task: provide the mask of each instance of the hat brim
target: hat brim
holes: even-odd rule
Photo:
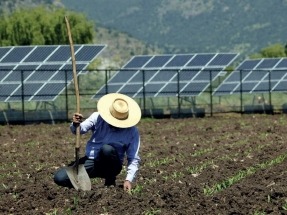
[[[135,125],[140,121],[141,117],[141,110],[139,106],[136,101],[129,97],[123,94],[115,93],[110,93],[101,97],[97,104],[97,109],[101,117],[108,123],[116,127],[122,128],[126,128],[131,127]],[[113,116],[110,112],[110,107],[114,101],[116,99],[122,99],[126,101],[128,105],[129,110],[129,114],[127,118],[123,120],[118,119]]]

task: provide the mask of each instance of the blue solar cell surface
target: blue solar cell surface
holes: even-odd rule
[[[253,69],[257,66],[260,61],[261,60],[246,60],[244,61],[238,66],[236,70],[248,70]]]
[[[56,47],[56,46],[39,46],[35,48],[32,53],[28,56],[27,57],[23,62],[41,62],[45,61],[45,59],[52,54]]]
[[[151,81],[152,82],[164,82],[169,81],[175,76],[177,76],[177,71],[171,70],[166,70],[162,69],[164,70],[159,70],[153,77]]]
[[[176,90],[178,87],[177,81],[180,81],[180,94],[188,96],[200,95],[204,90],[208,88],[209,84],[219,76],[223,69],[232,63],[238,55],[234,53],[204,53],[200,54],[182,54],[166,55],[144,56],[135,56],[125,64],[122,70],[118,71],[108,82],[108,83],[101,87],[93,98],[99,98],[104,94],[113,92],[124,93],[128,92],[133,97],[143,97],[143,95],[152,97],[163,96],[172,96],[177,95],[178,91]],[[125,70],[130,69],[128,72]]]
[[[197,54],[197,56],[196,54],[187,65],[187,67],[203,67],[207,65],[208,65],[208,64],[215,56],[215,54]]]
[[[60,94],[65,88],[66,87],[65,83],[46,83],[46,84],[41,86],[40,90],[34,95],[29,99],[32,101],[50,101],[54,99],[56,94],[57,95]]]
[[[180,54],[175,56],[169,61],[165,67],[167,68],[169,67],[173,67],[177,68],[184,67],[187,63],[194,55],[192,54],[186,55]]]
[[[286,70],[287,66],[287,58],[284,59],[283,59],[277,64],[276,68],[280,69],[281,68],[285,68]]]
[[[11,51],[3,58],[2,59],[0,63],[18,63],[22,61],[30,53],[34,47],[30,47],[31,46],[27,47],[15,47],[11,48]]]
[[[143,67],[146,68],[159,68],[164,66],[172,56],[168,56],[162,55],[164,56],[155,56]]]
[[[55,62],[59,61],[64,62],[68,61],[71,57],[71,51],[69,46],[58,46],[60,47],[56,48],[55,52],[45,61],[48,62]],[[76,53],[79,48],[79,46],[74,46],[74,50]]]
[[[123,68],[141,68],[153,57],[151,56],[136,56],[132,58]]]
[[[20,85],[17,89],[6,101],[8,102],[17,101],[21,101],[23,98],[25,101],[29,100],[30,97],[33,96],[42,85],[41,83],[25,83],[24,85]]]
[[[13,84],[14,83],[6,84],[0,83],[0,101],[2,102],[6,100],[20,85],[21,84],[15,84],[17,83]]]
[[[90,45],[86,45],[84,46],[83,46],[75,53],[75,57],[77,61],[84,61],[89,62],[93,60],[105,47],[104,45],[96,45],[98,46]]]
[[[0,61],[1,63],[1,59],[8,53],[11,48],[7,48],[4,47],[0,48]]]
[[[208,63],[208,66],[225,66],[229,64],[233,60],[236,55],[237,54],[233,54],[231,53],[229,54],[219,54],[214,57],[211,61],[211,62]]]
[[[32,72],[30,71],[22,71],[16,70],[18,71],[14,71],[8,74],[10,75],[6,76],[7,77],[3,79],[3,82],[20,82],[25,80]]]
[[[270,80],[268,79],[272,80],[279,81],[282,79],[286,79],[287,77],[287,72],[285,71],[284,71],[278,70],[280,71],[273,72],[268,74],[268,76],[266,76],[265,80]]]
[[[269,73],[268,71],[252,70],[254,71],[250,71],[244,80],[245,81],[254,81],[256,82],[263,79],[266,75],[267,77]]]
[[[262,60],[256,68],[257,69],[271,69],[278,63],[280,59],[265,59],[263,60]]]

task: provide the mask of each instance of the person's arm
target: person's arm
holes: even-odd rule
[[[134,180],[136,176],[137,172],[139,168],[140,160],[139,154],[140,142],[140,137],[137,129],[135,129],[134,137],[127,150],[127,158],[128,162],[127,167],[127,175],[124,184],[124,189],[128,191],[130,191],[132,186],[131,185],[131,184]]]
[[[87,118],[87,119],[80,123],[80,132],[81,134],[85,134],[87,132],[96,124],[99,114],[98,112],[94,112],[94,113]],[[76,127],[74,122],[73,121],[70,125],[70,129],[73,134],[77,133],[76,132]]]

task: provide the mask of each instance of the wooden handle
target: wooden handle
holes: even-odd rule
[[[78,82],[76,70],[76,62],[75,58],[74,49],[73,43],[72,36],[70,28],[69,20],[68,20],[67,16],[65,16],[65,20],[68,34],[70,46],[71,51],[72,65],[73,75],[75,91],[76,99],[76,112],[79,113],[80,113],[80,100]],[[79,148],[80,146],[80,126],[77,126],[76,131],[76,148]]]

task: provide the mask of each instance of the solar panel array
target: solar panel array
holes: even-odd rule
[[[50,101],[55,99],[73,79],[71,55],[70,45],[52,45],[50,46],[26,46],[4,47],[0,47],[0,102],[22,101],[23,99],[26,101]],[[74,45],[75,55],[76,60],[77,76],[85,70],[89,63],[95,59],[105,47],[105,45]]]
[[[121,70],[117,71],[109,81],[103,86],[99,90],[93,98],[98,98],[108,93],[122,93],[134,97],[152,97],[175,96],[179,94],[183,96],[198,96],[209,86],[211,82],[219,76],[223,69],[232,63],[239,54],[234,53],[201,53],[196,54],[187,54],[165,55],[141,55],[132,57],[123,67]]]
[[[214,92],[214,95],[229,95],[235,93],[265,93],[274,91],[281,92],[287,91],[287,58],[264,58],[262,59],[249,59],[242,62],[218,87]]]

